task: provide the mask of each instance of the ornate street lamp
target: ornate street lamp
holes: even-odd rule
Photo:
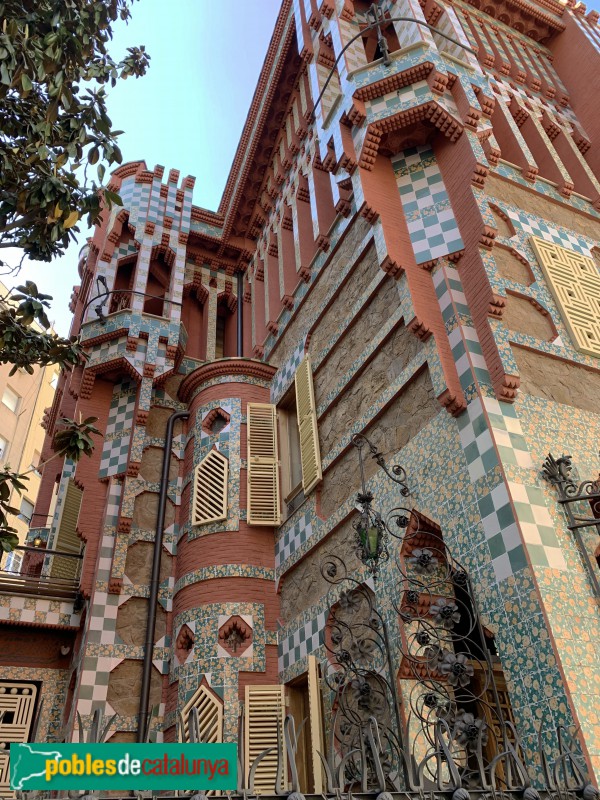
[[[388,534],[398,538],[381,516],[372,506],[373,494],[367,490],[364,468],[364,449],[368,448],[370,455],[389,478],[401,486],[400,492],[403,497],[409,496],[410,491],[406,483],[406,474],[403,468],[397,465],[389,469],[386,464],[383,456],[363,434],[357,434],[352,437],[351,442],[358,452],[361,483],[361,490],[357,496],[357,509],[360,515],[353,522],[357,540],[357,554],[362,563],[368,568],[375,578],[379,569],[379,564],[389,559],[389,553],[387,545]],[[394,520],[397,527],[404,528],[408,525],[409,520],[404,509],[395,509],[396,513],[390,514],[390,520]]]

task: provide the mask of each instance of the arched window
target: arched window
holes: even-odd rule
[[[153,253],[150,264],[146,288],[146,294],[152,296],[144,298],[144,312],[155,316],[163,316],[165,299],[168,292],[170,281],[170,269],[166,261],[163,253]]]
[[[237,303],[237,299],[230,290],[219,294],[218,301],[216,319],[215,358],[221,358],[234,357],[237,353],[236,327],[237,313],[236,315]]]

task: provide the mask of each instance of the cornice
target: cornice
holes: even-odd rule
[[[245,182],[253,163],[255,150],[265,121],[268,116],[271,103],[277,92],[278,83],[295,30],[295,22],[292,10],[292,0],[283,0],[282,4],[257,85],[220,204],[218,211],[225,219],[226,230],[230,228],[235,212],[237,201],[243,192]],[[278,56],[278,51],[283,43],[284,47]],[[259,111],[263,103],[262,113]]]
[[[199,367],[184,379],[179,389],[178,396],[182,402],[188,403],[196,391],[203,383],[218,377],[230,376],[234,379],[239,376],[256,378],[270,382],[277,371],[277,367],[255,359],[239,358],[228,358],[207,363]]]

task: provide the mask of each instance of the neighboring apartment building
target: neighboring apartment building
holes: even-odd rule
[[[44,519],[58,490],[53,520],[31,532],[57,551],[84,543],[81,577],[70,597],[2,597],[0,679],[20,696],[25,681],[30,713],[19,736],[32,736],[35,699],[44,698],[36,736],[48,741],[77,738],[76,711],[88,727],[96,710],[116,715],[107,737],[116,743],[143,738],[152,707],[152,730],[166,741],[189,737],[196,707],[203,740],[241,740],[244,783],[255,757],[270,746],[248,791],[290,790],[335,796],[350,789],[427,791],[472,788],[525,792],[531,779],[540,791],[595,793],[590,784],[600,776],[600,672],[597,547],[600,356],[600,51],[599,14],[553,0],[500,0],[487,6],[455,0],[389,0],[375,13],[364,0],[284,0],[218,212],[193,205],[194,178],[136,161],[116,169],[110,184],[122,197],[81,255],[72,331],[80,332],[90,359],[61,380],[47,423],[46,458],[57,416],[96,416],[104,437],[89,460],[46,467],[35,512]],[[298,743],[277,754],[296,734],[277,735],[285,710],[295,718]],[[544,772],[544,757],[550,765],[578,765],[570,784],[559,769]],[[401,507],[386,529],[375,513]],[[316,751],[330,760],[328,777]]]
[[[29,529],[40,484],[41,472],[37,470],[40,460],[46,434],[42,424],[45,409],[52,406],[59,373],[56,365],[35,369],[33,375],[20,368],[13,375],[9,374],[12,368],[11,364],[0,365],[0,466],[8,465],[19,474],[28,472],[27,488],[21,495],[14,490],[9,503],[20,510],[19,516],[11,518],[11,524],[17,531],[20,545],[24,545]],[[3,570],[19,573],[24,555],[23,551],[17,550],[3,558]],[[0,282],[0,291],[3,298],[7,295],[8,289]]]

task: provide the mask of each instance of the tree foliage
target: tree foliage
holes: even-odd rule
[[[101,433],[94,424],[97,420],[96,416],[77,421],[65,418],[60,419],[58,423],[62,428],[55,433],[53,447],[55,452],[52,458],[63,457],[76,462],[84,455],[90,455],[94,448],[92,435]],[[19,543],[15,528],[10,525],[9,515],[16,515],[20,513],[19,509],[10,505],[10,499],[13,489],[20,495],[26,490],[27,473],[19,474],[12,471],[11,467],[7,465],[0,470],[0,551],[10,552]]]
[[[10,295],[10,303],[0,307],[0,363],[13,365],[10,376],[20,367],[33,375],[34,365],[44,366],[59,364],[64,367],[72,367],[86,357],[77,337],[64,338],[49,330],[51,326],[46,313],[51,296],[40,293],[35,283],[28,281],[24,285],[16,286],[16,293]]]
[[[119,19],[128,21],[130,0],[0,0],[0,248],[18,247],[30,258],[47,261],[62,254],[77,230],[77,222],[87,213],[89,225],[97,221],[101,210],[99,190],[105,175],[105,166],[121,162],[122,158],[107,110],[105,85],[115,86],[118,79],[143,75],[149,61],[143,47],[129,48],[125,57],[117,63],[110,56],[106,47],[112,36],[112,24]],[[115,194],[108,193],[107,203],[115,202]],[[96,165],[95,176],[89,175],[89,167]]]
[[[118,80],[145,74],[149,59],[143,47],[131,47],[119,62],[107,52],[115,21],[128,21],[133,0],[0,0],[0,267],[7,267],[1,251],[15,247],[25,257],[46,262],[63,254],[78,231],[78,222],[87,215],[88,226],[99,221],[102,195],[108,208],[121,199],[103,186],[106,168],[123,160],[116,140],[120,132],[113,130],[106,103],[106,86],[115,86]],[[78,339],[61,338],[51,331],[47,315],[50,296],[41,294],[33,282],[17,287],[11,303],[0,302],[0,363],[8,363],[32,373],[34,366],[56,364],[69,369],[85,357]],[[75,460],[93,450],[92,434],[97,432],[91,418],[83,421],[61,420],[63,428],[54,438],[55,453]],[[19,512],[8,505],[12,490],[23,492],[25,478],[6,467],[0,471],[0,548],[7,550],[15,546],[16,539],[7,515]]]

